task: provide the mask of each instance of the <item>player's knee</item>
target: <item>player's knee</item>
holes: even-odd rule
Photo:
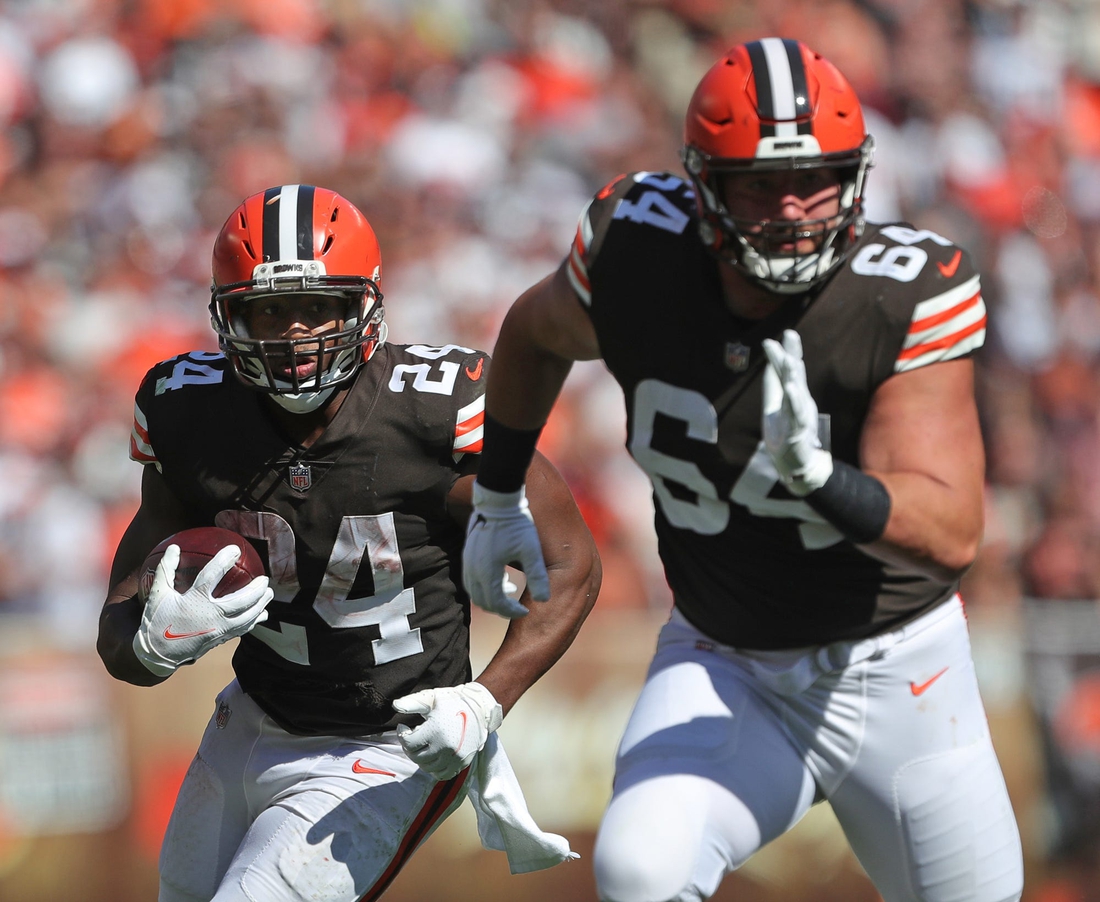
[[[684,850],[666,847],[660,848],[627,831],[607,831],[602,828],[594,852],[594,867],[599,899],[603,902],[699,902],[704,898],[694,885],[692,863],[694,855],[682,854]]]
[[[597,870],[597,889],[600,902],[701,902],[704,898],[694,886],[681,886],[675,890],[662,888],[662,884],[667,883],[667,874],[652,875],[644,872],[651,869],[630,867],[616,873],[606,873],[602,875]]]

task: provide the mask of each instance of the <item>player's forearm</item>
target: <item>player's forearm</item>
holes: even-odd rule
[[[512,494],[522,488],[525,474],[532,460],[541,430],[560,391],[572,362],[541,346],[537,340],[532,317],[520,303],[513,307],[507,318],[497,343],[487,385],[483,448],[478,474],[479,487]]]
[[[977,554],[983,529],[981,497],[971,497],[923,473],[872,473],[884,484],[891,498],[891,512],[882,537],[864,548],[877,557],[902,566],[910,567],[934,579],[946,583],[956,580],[969,568]]]
[[[486,391],[486,413],[511,429],[532,430],[541,428],[545,423],[574,362],[549,350],[540,344],[522,307],[514,307],[506,318],[495,346]]]
[[[133,642],[140,623],[143,606],[136,597],[112,593],[102,611],[100,617],[97,650],[109,674],[118,680],[141,686],[153,686],[167,678],[152,674],[137,658],[133,649]]]
[[[529,612],[525,617],[512,621],[499,650],[477,680],[492,692],[506,714],[523,694],[560,659],[575,638],[597,597],[602,577],[601,565],[593,547],[590,552],[570,561],[548,565],[551,587],[551,598],[545,602],[528,604]]]

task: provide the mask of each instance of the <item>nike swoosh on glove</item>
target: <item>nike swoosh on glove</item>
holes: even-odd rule
[[[424,715],[424,723],[412,728],[404,724],[397,727],[398,738],[408,756],[422,769],[439,781],[451,779],[471,764],[476,754],[484,747],[489,735],[499,727],[503,718],[502,708],[488,689],[476,682],[470,682],[459,686],[422,690],[395,700],[392,707],[400,713]]]
[[[203,567],[188,590],[182,594],[174,589],[175,574],[180,558],[180,546],[173,544],[168,546],[155,572],[138,630],[133,639],[133,651],[145,667],[158,676],[168,676],[180,665],[193,662],[211,649],[232,638],[242,635],[267,618],[266,606],[274,597],[267,575],[257,577],[246,586],[222,597],[213,597],[213,590],[241,556],[241,549],[234,545],[224,547]]]
[[[808,387],[800,336],[794,330],[784,330],[781,343],[766,338],[762,344],[768,360],[763,376],[763,402],[762,429],[765,446],[780,478],[792,494],[803,497],[824,485],[833,471],[832,455],[822,447],[818,432],[818,409]]]
[[[507,594],[505,567],[513,564],[525,573],[531,599],[545,602],[550,596],[550,586],[537,530],[530,513],[524,489],[508,493],[489,490],[479,485],[475,479],[473,486],[473,511],[469,519],[463,555],[463,583],[473,603],[486,610],[510,619],[525,616],[528,608]]]

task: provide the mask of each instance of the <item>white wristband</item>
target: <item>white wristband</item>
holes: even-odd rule
[[[512,492],[502,492],[486,488],[475,480],[472,487],[472,500],[474,505],[481,510],[501,511],[527,510],[528,504],[524,487]]]

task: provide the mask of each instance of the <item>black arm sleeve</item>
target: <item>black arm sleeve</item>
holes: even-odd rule
[[[891,510],[891,498],[882,482],[847,463],[834,459],[832,474],[823,486],[807,495],[804,500],[816,511],[821,514],[849,540],[856,544],[867,544],[881,537],[885,530]]]

